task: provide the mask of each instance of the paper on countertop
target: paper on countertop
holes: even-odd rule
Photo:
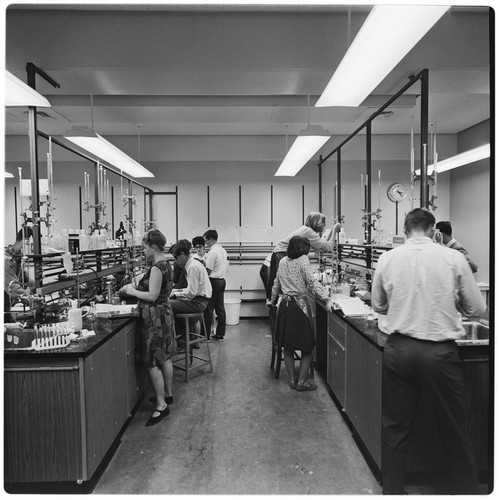
[[[364,316],[368,310],[368,307],[360,298],[356,297],[351,298],[349,297],[344,299],[342,298],[335,298],[334,300],[342,311],[345,316]]]
[[[106,313],[110,313],[114,315],[128,315],[134,312],[137,306],[136,304],[121,304],[117,305],[109,304],[96,304],[96,315],[103,315]]]

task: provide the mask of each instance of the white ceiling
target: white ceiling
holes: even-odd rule
[[[143,148],[147,148],[147,136],[191,137],[218,136],[230,141],[232,136],[245,136],[249,142],[258,136],[271,136],[280,141],[287,134],[297,134],[308,123],[321,124],[334,135],[349,135],[381,104],[407,82],[409,77],[425,68],[430,70],[430,121],[437,122],[439,133],[457,133],[490,117],[490,58],[489,11],[487,7],[453,7],[378,87],[362,107],[307,108],[308,96],[312,105],[322,92],[347,48],[368,14],[370,7],[350,6],[311,7],[301,6],[248,7],[222,6],[200,7],[147,5],[82,6],[76,5],[11,5],[6,12],[6,68],[26,82],[25,64],[32,61],[61,85],[57,90],[37,76],[37,90],[49,99],[53,107],[45,111],[50,117],[37,119],[39,129],[52,136],[62,135],[74,125],[93,125],[95,130],[112,141],[112,136],[128,136],[135,141],[138,134],[143,138]],[[376,133],[408,133],[418,90],[413,91],[391,117],[377,122]],[[26,134],[27,122],[25,109],[6,109],[6,136]],[[185,149],[185,160],[189,160],[189,148]]]

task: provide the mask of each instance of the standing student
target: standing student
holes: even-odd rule
[[[380,256],[374,276],[372,291],[372,306],[376,312],[386,315],[386,326],[390,335],[383,352],[382,387],[382,480],[383,494],[404,494],[404,488],[408,442],[411,427],[422,391],[426,394],[433,408],[446,455],[446,461],[450,474],[450,494],[477,494],[477,477],[466,414],[464,371],[455,340],[464,337],[464,332],[458,312],[468,316],[483,314],[485,305],[466,259],[461,253],[432,242],[435,219],[431,211],[418,207],[406,215],[404,230],[408,238],[406,243]]]
[[[224,294],[226,286],[226,279],[225,279],[229,264],[226,250],[218,243],[218,235],[217,231],[213,229],[209,229],[203,234],[208,251],[206,255],[206,266],[213,292],[205,313],[205,320],[207,331],[211,332],[213,313],[214,310],[217,318],[217,325],[215,334],[211,334],[211,338],[220,342],[224,341],[226,326],[226,315],[224,303]]]
[[[263,284],[266,292],[266,296],[267,300],[270,300],[270,293],[268,285],[269,274],[270,270],[270,265],[272,254],[268,254],[262,263],[259,274]]]
[[[307,380],[312,360],[315,343],[314,331],[311,324],[312,318],[307,299],[307,290],[311,290],[327,302],[328,311],[333,307],[328,292],[313,275],[307,255],[310,250],[310,244],[304,237],[295,236],[290,239],[287,251],[287,256],[281,259],[272,291],[270,304],[275,305],[281,292],[282,296],[278,307],[276,325],[276,336],[278,340],[278,348],[284,347],[284,358],[286,369],[290,378],[290,387],[295,390],[302,391],[314,390],[318,387]],[[297,349],[301,351],[300,367],[297,377],[294,371],[294,353]]]
[[[439,230],[442,236],[442,243],[446,246],[450,248],[454,249],[462,253],[465,257],[473,273],[476,273],[478,269],[478,265],[476,263],[471,257],[466,249],[453,237],[452,232],[452,227],[450,221],[439,221],[436,225],[436,229]]]
[[[12,302],[24,294],[29,292],[29,282],[28,273],[22,270],[22,257],[23,239],[27,239],[32,236],[32,228],[27,226],[23,234],[23,229],[19,230],[16,235],[16,239],[14,243],[4,248],[4,321],[10,321],[10,307]],[[24,289],[22,285],[23,281],[25,285]]]
[[[176,347],[175,340],[175,333],[171,307],[168,298],[173,285],[173,271],[166,257],[165,250],[166,238],[158,229],[152,229],[146,233],[143,239],[143,243],[146,259],[154,262],[141,278],[136,288],[131,284],[126,285],[120,290],[120,294],[134,296],[138,298],[140,333],[140,358],[146,367],[155,395],[156,409],[147,422],[145,426],[151,426],[158,423],[169,414],[170,410],[168,403],[173,402],[172,392],[173,366],[171,356],[175,354]]]
[[[203,236],[197,236],[192,239],[192,246],[194,250],[194,252],[193,257],[198,260],[204,265],[206,266],[206,257],[205,240]]]
[[[300,236],[306,239],[312,248],[317,251],[325,251],[330,252],[333,250],[335,239],[341,228],[341,224],[337,223],[326,239],[321,237],[326,225],[326,216],[319,212],[311,212],[306,218],[305,223],[282,240],[274,247],[271,258],[268,280],[267,296],[270,296],[274,280],[279,266],[279,262],[286,254],[290,239],[295,236]]]

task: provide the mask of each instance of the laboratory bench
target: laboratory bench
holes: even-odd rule
[[[95,335],[78,340],[63,348],[42,350],[4,349],[4,486],[8,493],[36,492],[85,493],[91,491],[117,448],[120,438],[142,398],[147,385],[145,369],[136,362],[136,317],[101,318],[83,323],[83,328],[94,331]]]
[[[382,352],[388,336],[376,326],[365,327],[363,317],[347,317],[339,310],[328,312],[325,307],[325,302],[313,296],[309,296],[315,320],[316,347],[315,362],[316,369],[326,383],[329,392],[342,414],[373,473],[380,481],[381,475],[382,362]],[[488,476],[492,474],[492,427],[491,404],[492,398],[489,374],[489,342],[479,338],[474,341],[456,341],[465,367],[466,397],[472,441],[480,480],[492,486]],[[422,393],[410,440],[407,467],[407,482],[417,484],[440,475],[445,465],[445,455],[440,441],[436,422],[429,401]]]

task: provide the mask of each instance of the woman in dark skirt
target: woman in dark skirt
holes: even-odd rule
[[[272,290],[271,300],[272,304],[276,304],[280,294],[282,294],[277,313],[276,333],[278,341],[278,345],[283,347],[285,366],[291,381],[290,387],[299,391],[314,390],[317,386],[307,380],[312,360],[315,339],[311,322],[311,315],[306,298],[308,288],[324,300],[328,301],[327,308],[331,309],[332,305],[328,292],[317,280],[313,275],[307,255],[310,250],[310,244],[304,237],[294,236],[290,239],[287,251],[287,256],[280,261],[279,266]],[[301,358],[298,378],[294,375],[294,353],[297,350],[301,351]]]
[[[172,268],[166,258],[165,250],[166,238],[159,230],[153,229],[146,233],[143,239],[146,259],[154,262],[141,278],[136,287],[130,284],[121,289],[120,293],[138,297],[138,303],[140,332],[140,358],[145,366],[155,394],[156,409],[147,422],[146,426],[155,425],[170,413],[169,404],[174,401],[171,393],[173,376],[172,356],[176,351],[174,324],[172,310],[168,299],[173,285],[173,273]]]

